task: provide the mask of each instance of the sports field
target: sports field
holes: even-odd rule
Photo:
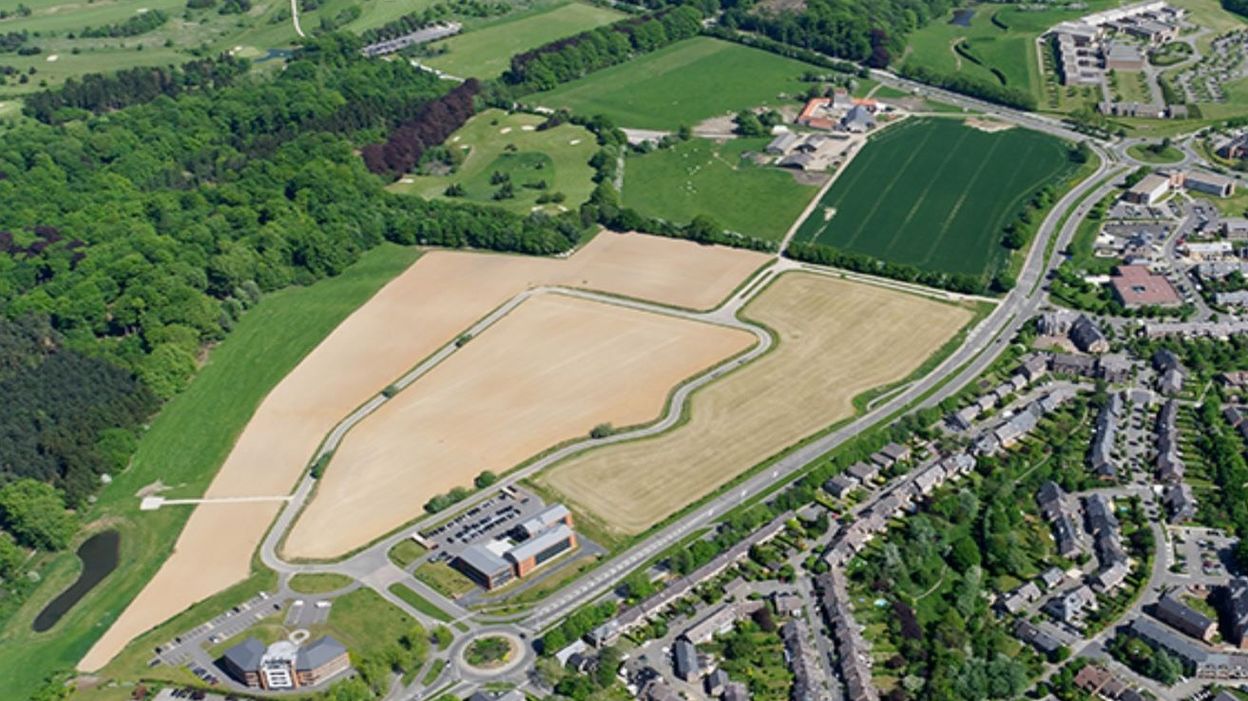
[[[433,49],[446,49],[446,53],[422,61],[454,76],[487,79],[498,77],[507,69],[512,55],[538,47],[549,42],[616,21],[626,15],[608,8],[572,2],[531,13],[516,15],[432,45]]]
[[[315,496],[293,526],[283,550],[291,558],[325,559],[338,557],[410,521],[427,500],[454,487],[471,487],[474,477],[485,469],[500,474],[561,442],[584,437],[596,425],[630,426],[652,421],[660,416],[670,391],[683,380],[755,344],[757,338],[750,332],[556,294],[533,296],[406,389],[351,431],[331,460]],[[489,440],[482,440],[482,430],[488,426]]]
[[[742,316],[766,325],[778,334],[779,344],[773,351],[694,394],[686,423],[661,436],[602,448],[565,461],[536,477],[536,481],[600,520],[606,528],[618,534],[639,534],[793,443],[853,414],[853,398],[866,390],[904,378],[916,369],[973,317],[970,310],[883,288],[810,273],[787,273],[778,279],[743,310]]]
[[[631,155],[626,162],[622,204],[649,216],[683,224],[700,215],[710,216],[726,229],[768,240],[779,241],[817,192],[817,186],[799,183],[790,171],[757,165],[744,154],[762,151],[769,139],[734,139],[721,144],[711,140],[696,138],[643,155]]]
[[[489,109],[473,117],[446,142],[447,148],[458,149],[467,156],[452,174],[408,176],[390,186],[395,192],[416,194],[426,198],[444,198],[446,189],[455,183],[465,191],[458,199],[500,206],[524,214],[538,207],[548,210],[574,209],[587,200],[593,189],[593,171],[589,161],[598,148],[596,136],[580,126],[565,124],[539,132],[535,127],[545,121],[543,117],[523,113],[509,114],[499,109]],[[507,174],[515,197],[499,200],[493,198],[501,185],[490,182],[497,172]],[[563,202],[538,205],[538,198],[562,192]],[[531,187],[544,182],[541,188]]]
[[[579,114],[589,115],[604,114],[621,127],[673,130],[682,125],[692,126],[708,118],[756,106],[790,104],[810,86],[799,81],[804,72],[818,69],[807,64],[741,45],[705,37],[694,37],[525,99],[530,103],[552,108],[567,108]]]
[[[874,136],[836,181],[794,237],[799,241],[811,241],[933,271],[990,276],[1007,257],[1001,242],[1004,228],[1036,190],[1046,183],[1055,182],[1071,167],[1062,141],[1040,133],[1016,128],[989,133],[950,118],[908,119]]]
[[[714,306],[769,257],[763,254],[640,235],[601,234],[568,260],[445,251],[428,253],[343,321],[278,383],[266,396],[238,434],[241,423],[231,425],[224,445],[216,444],[202,454],[178,454],[179,462],[195,461],[198,488],[181,489],[169,496],[268,496],[289,494],[323,438],[344,416],[503,302],[531,286],[550,284],[584,287],[679,306],[702,308]],[[242,580],[277,507],[268,502],[230,505],[213,504],[196,507],[176,543],[174,552],[154,576],[147,570],[148,583],[79,664],[82,670],[97,670],[134,637],[194,603]],[[249,413],[255,403],[237,402],[224,385],[213,398],[231,416]],[[205,406],[181,432],[197,436],[216,429],[211,409]],[[176,531],[186,512],[172,507],[142,514]],[[111,490],[135,509],[138,499],[132,495],[143,485],[126,480],[130,491]],[[222,466],[205,491],[202,484],[216,464]],[[145,471],[150,481],[171,473]],[[191,451],[185,440],[169,449]],[[267,362],[253,361],[272,374]],[[80,656],[89,639],[76,649]]]

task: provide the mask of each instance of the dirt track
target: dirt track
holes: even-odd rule
[[[316,494],[290,532],[283,553],[289,558],[325,559],[340,556],[423,514],[421,506],[431,497],[457,486],[468,486],[483,469],[500,473],[560,442],[584,436],[597,424],[607,422],[622,427],[652,420],[662,411],[667,394],[678,382],[752,345],[756,338],[747,332],[553,294],[532,298],[363,421],[350,434],[334,456]]]
[[[637,235],[603,234],[567,260],[479,253],[438,251],[428,253],[341,324],[264,399],[207,491],[206,496],[281,495],[291,490],[323,437],[349,412],[490,311],[524,289],[545,284],[581,287],[694,309],[712,307],[769,258],[765,254],[703,246],[684,241]],[[278,504],[247,505],[247,518],[238,517],[241,507],[198,506],[175,545],[174,554],[78,665],[82,671],[96,671],[136,636],[203,599],[247,577],[251,558],[278,508]]]
[[[852,398],[868,389],[905,378],[971,318],[968,310],[877,287],[809,273],[790,273],[780,278],[742,311],[745,317],[767,325],[779,334],[780,344],[770,354],[698,392],[691,401],[689,422],[662,436],[598,449],[558,465],[536,479],[621,534],[639,534],[792,443],[853,413]]]

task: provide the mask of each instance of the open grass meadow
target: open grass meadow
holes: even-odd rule
[[[189,388],[166,405],[143,437],[131,466],[104,489],[86,519],[98,528],[108,525],[121,531],[121,566],[53,627],[42,635],[31,632],[30,624],[37,612],[77,576],[76,544],[56,557],[44,572],[45,582],[0,632],[0,699],[24,699],[51,670],[72,668],[163,563],[191,510],[175,508],[140,513],[137,491],[159,482],[169,487],[166,496],[181,497],[201,495],[223,461],[235,439],[265,395],[341,321],[420,256],[417,250],[384,243],[338,276],[307,287],[296,287],[269,294],[243,316],[229,337],[211,352],[207,362]],[[252,577],[231,596],[242,596],[272,583]]]
[[[807,64],[741,45],[705,37],[694,37],[527,98],[530,103],[552,108],[566,108],[583,115],[604,114],[621,127],[672,130],[682,125],[692,126],[706,119],[752,107],[790,104],[809,87],[800,78],[808,70],[823,71]]]
[[[510,15],[499,21],[433,44],[432,50],[445,49],[445,53],[423,60],[429,65],[455,76],[488,79],[501,75],[507,68],[512,55],[535,48],[549,42],[616,21],[624,16],[621,12],[576,1],[528,13]]]
[[[624,205],[649,216],[683,224],[702,214],[711,217],[727,229],[758,238],[779,241],[817,192],[817,186],[799,183],[790,171],[754,164],[749,157],[750,152],[761,152],[769,139],[734,139],[721,144],[710,140],[694,138],[669,148],[629,157],[626,162],[622,197]]]
[[[874,136],[826,193],[821,203],[797,231],[795,240],[818,243],[928,270],[989,276],[1006,260],[1006,249],[1000,245],[1004,226],[1015,216],[1028,198],[1045,183],[1057,181],[1070,167],[1063,142],[1041,133],[1016,128],[990,134],[949,118],[909,119]]]
[[[544,121],[544,117],[524,113],[509,114],[499,109],[490,109],[476,115],[448,140],[447,146],[467,155],[454,172],[442,175],[414,175],[405,177],[390,187],[394,192],[415,194],[427,198],[441,198],[449,186],[456,184],[463,188],[463,195],[455,199],[498,205],[519,213],[526,213],[538,207],[555,210],[560,207],[575,208],[588,199],[593,189],[593,171],[589,161],[598,148],[594,135],[582,127],[566,123],[555,128],[539,131],[535,128]],[[494,182],[497,173],[506,174],[515,197],[499,200],[494,199],[502,184]],[[564,202],[538,205],[539,197],[562,192]]]
[[[1043,81],[1035,39],[1054,25],[1116,4],[1108,0],[1091,0],[1072,10],[1056,5],[1051,9],[1035,10],[1036,5],[1001,5],[986,3],[959,12],[972,12],[968,23],[954,23],[955,13],[934,21],[910,35],[906,51],[897,59],[896,64],[910,62],[947,74],[962,73],[971,77],[1029,91],[1044,105]]]

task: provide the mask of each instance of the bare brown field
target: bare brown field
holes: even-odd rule
[[[434,251],[425,255],[348,318],[311,352],[262,402],[204,495],[211,497],[284,495],[291,491],[325,435],[351,411],[506,300],[528,288],[543,285],[578,286],[675,306],[712,308],[769,258],[763,254],[648,236],[603,233],[567,260],[455,251]],[[252,557],[277,509],[276,503],[252,507],[267,510],[265,518],[232,519],[216,504],[197,507],[175,545],[174,554],[78,665],[84,671],[98,670],[133,638],[199,601],[246,578]]]
[[[778,334],[781,343],[769,354],[693,394],[687,423],[657,437],[609,446],[570,459],[537,476],[538,483],[551,489],[601,521],[605,527],[624,536],[640,533],[718,488],[793,443],[853,414],[853,398],[864,391],[905,378],[972,318],[970,310],[875,286],[807,273],[789,273],[780,277],[743,310],[742,316],[769,326]]]
[[[653,420],[661,414],[670,390],[684,379],[750,347],[757,341],[750,332],[554,294],[531,298],[355,427],[334,455],[315,495],[288,535],[283,554],[294,558],[326,559],[340,556],[414,519],[428,499],[457,486],[468,486],[483,469],[501,473],[555,445],[585,435],[600,422],[625,427]]]

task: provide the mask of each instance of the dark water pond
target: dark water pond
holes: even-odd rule
[[[975,11],[971,9],[960,9],[955,11],[953,16],[950,21],[951,24],[960,26],[969,27]]]
[[[119,558],[120,533],[116,531],[104,531],[89,538],[78,548],[77,553],[83,564],[83,569],[78,579],[44,608],[34,620],[32,627],[35,632],[42,632],[51,628],[84,596],[89,592],[117,567]]]

